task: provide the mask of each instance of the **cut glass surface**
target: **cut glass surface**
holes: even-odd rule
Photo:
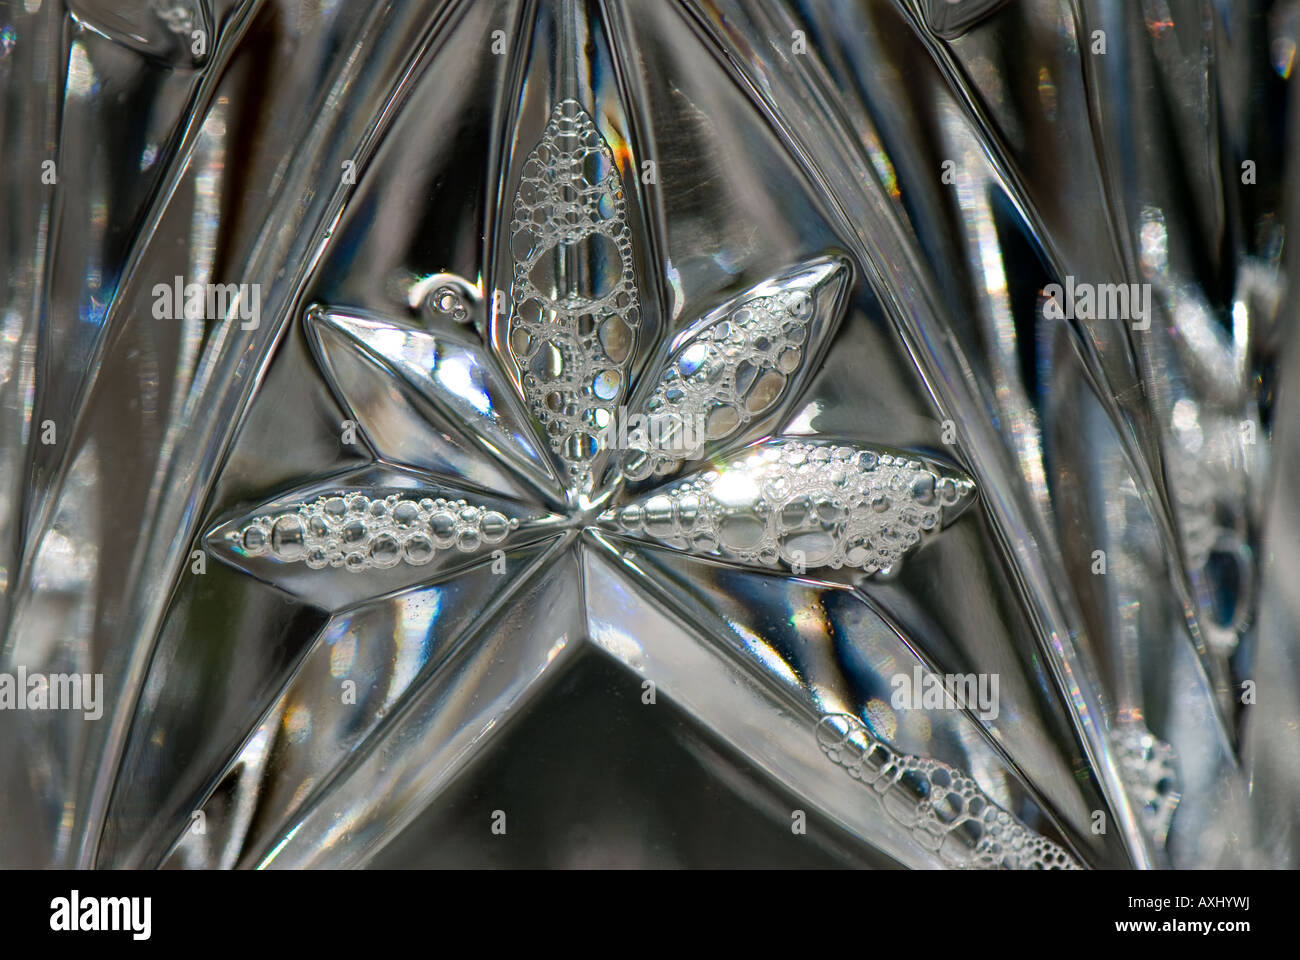
[[[1291,80],[1300,16],[1296,3],[870,0],[824,2],[528,0],[302,4],[288,0],[17,0],[0,4],[4,300],[0,309],[0,763],[0,865],[179,868],[389,866],[820,866],[935,869],[1300,866],[1300,639],[1295,348],[1287,305]],[[99,701],[67,710],[61,678],[82,678]]]

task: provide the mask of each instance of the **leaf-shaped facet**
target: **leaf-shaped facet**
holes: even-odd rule
[[[868,573],[891,569],[929,533],[954,516],[971,498],[974,482],[956,471],[905,453],[818,439],[778,438],[758,443],[720,465],[677,482],[635,502],[603,512],[600,523],[614,532],[658,540],[691,553],[765,566],[783,563],[797,572],[818,567],[856,567]]]
[[[627,366],[633,350],[640,310],[623,186],[612,155],[590,117],[576,101],[565,100],[556,107],[537,147],[523,166],[510,227],[513,275],[508,347],[531,412],[542,423],[552,449],[568,468],[570,487],[581,487],[589,476],[599,433],[611,420],[626,391]]]
[[[307,310],[305,327],[320,356],[325,373],[352,415],[383,458],[438,472],[455,472],[491,489],[510,490],[492,475],[502,471],[485,466],[496,460],[550,500],[560,494],[546,454],[536,448],[532,427],[506,377],[490,353],[475,342],[400,325],[384,318],[355,311],[326,310],[318,306]],[[405,447],[392,443],[390,434],[414,441],[419,436],[410,429],[386,422],[385,407],[370,396],[376,384],[383,385],[390,377],[433,407],[418,412],[430,420],[431,445],[435,439],[441,448],[427,446],[421,459],[404,456]],[[372,364],[379,364],[385,376],[376,376]],[[489,456],[473,456],[474,447]],[[484,465],[470,472],[476,460]]]
[[[295,504],[275,515],[257,516],[240,529],[226,534],[232,549],[248,557],[269,556],[283,562],[303,562],[314,570],[336,565],[355,573],[372,568],[383,569],[405,563],[415,567],[429,563],[438,551],[456,549],[470,553],[483,545],[499,545],[519,521],[462,499],[425,498],[396,494],[374,499],[359,491],[339,491],[307,503]]]
[[[431,579],[434,575],[464,566],[479,556],[510,544],[553,534],[559,519],[538,509],[500,498],[433,484],[413,476],[380,467],[369,468],[287,494],[223,524],[208,535],[207,542],[218,557],[298,595],[308,597],[324,608],[337,608]]]
[[[707,443],[723,441],[776,410],[781,401],[794,393],[839,319],[851,273],[847,260],[824,257],[762,282],[713,311],[675,339],[648,396],[635,406],[645,420],[633,423],[632,436],[619,438],[622,472],[633,480],[673,473],[684,461],[700,458]]]

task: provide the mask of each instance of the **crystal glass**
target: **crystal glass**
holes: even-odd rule
[[[1291,72],[1299,23],[1294,2],[1029,0],[403,0],[393,3],[278,0],[9,0],[0,4],[0,223],[0,770],[0,865],[81,867],[772,866],[1058,869],[1300,866],[1300,629],[1294,354],[1287,304]]]

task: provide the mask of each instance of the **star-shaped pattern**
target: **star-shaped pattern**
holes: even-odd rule
[[[289,490],[211,529],[205,541],[222,560],[335,616],[206,806],[228,837],[249,825],[236,799],[304,702],[313,702],[313,733],[336,752],[326,758],[304,743],[279,744],[281,834],[335,838],[339,820],[389,835],[454,774],[509,709],[522,703],[553,662],[588,640],[646,677],[666,677],[673,698],[730,734],[731,743],[779,780],[795,785],[828,748],[818,716],[843,714],[847,694],[816,683],[825,654],[789,647],[807,623],[777,628],[762,606],[775,598],[785,609],[851,610],[841,621],[863,624],[862,646],[899,667],[920,661],[864,598],[862,580],[887,576],[974,500],[974,483],[966,473],[921,453],[836,437],[781,432],[845,311],[855,271],[848,258],[833,252],[794,265],[710,308],[664,343],[645,342],[623,183],[608,146],[584,107],[569,99],[558,104],[518,179],[509,229],[513,279],[503,347],[485,335],[484,301],[470,282],[448,276],[426,285],[425,318],[453,323],[414,324],[355,310],[312,305],[302,322],[318,363],[374,463]],[[1025,827],[949,765],[888,751],[889,729],[861,736],[902,762],[873,767],[869,791],[829,787],[818,803],[904,863],[965,866],[1073,866],[1069,853]],[[466,611],[413,666],[365,666],[367,637],[413,618],[427,623],[454,603]],[[803,699],[804,736],[776,736],[746,719],[772,682]],[[390,768],[382,743],[354,761],[362,775],[318,782],[390,722],[424,745]],[[375,394],[400,393],[412,428],[367,421]],[[329,698],[319,692],[368,673],[389,675],[385,689]],[[312,863],[304,849],[277,845],[264,864]],[[958,711],[934,717],[971,742],[970,718]],[[998,770],[1005,795],[1033,803],[1012,772]],[[969,825],[987,822],[1008,845],[1005,850]],[[750,598],[741,611],[710,605],[717,597]],[[934,788],[945,776],[960,781],[940,804]],[[920,827],[947,811],[951,833]],[[973,802],[981,809],[956,817],[951,805]],[[856,740],[841,723],[839,749]],[[409,451],[422,436],[430,442],[417,458]],[[711,591],[692,590],[692,577],[715,585]],[[510,670],[493,668],[509,651]]]

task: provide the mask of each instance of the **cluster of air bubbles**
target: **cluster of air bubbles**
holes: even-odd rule
[[[1218,655],[1230,658],[1240,642],[1240,634],[1253,618],[1253,579],[1247,551],[1248,533],[1244,518],[1248,494],[1242,462],[1249,449],[1246,430],[1255,430],[1253,421],[1242,421],[1238,415],[1183,397],[1172,405],[1167,465],[1187,566],[1203,580],[1202,622],[1208,646]],[[1135,523],[1129,527],[1136,532],[1142,528]],[[1135,508],[1141,504],[1133,495]]]
[[[889,816],[909,830],[917,843],[953,868],[980,869],[1079,869],[1079,865],[1066,850],[1027,827],[987,796],[974,780],[952,766],[936,760],[899,753],[871,735],[858,718],[845,714],[830,714],[822,717],[816,727],[818,745],[828,757],[871,790]]]
[[[469,309],[459,291],[450,285],[445,284],[435,288],[430,294],[428,300],[429,306],[435,314],[461,324],[468,323],[470,319]]]
[[[193,3],[174,0],[153,0],[151,5],[158,18],[174,33],[189,36],[196,28]]]
[[[350,571],[392,567],[403,562],[415,566],[426,564],[440,551],[458,550],[466,553],[501,542],[519,522],[499,512],[458,499],[430,498],[412,499],[396,494],[377,499],[355,492],[321,497],[312,502],[300,504],[276,515],[258,516],[228,537],[233,547],[249,557],[267,556],[283,562],[303,562],[311,568],[342,567]]]
[[[610,151],[591,118],[576,101],[567,100],[557,105],[538,145],[524,162],[510,227],[513,274],[508,344],[531,410],[543,426],[552,449],[566,465],[572,482],[581,483],[588,477],[601,430],[609,424],[626,386],[626,366],[632,352],[640,312],[623,186]]]
[[[1116,726],[1112,732],[1123,779],[1130,793],[1136,799],[1143,826],[1158,841],[1163,842],[1168,832],[1174,812],[1181,798],[1175,756],[1171,746],[1154,736],[1140,721],[1128,720]]]
[[[673,428],[651,432],[652,442],[643,442],[622,454],[621,471],[632,480],[673,472],[683,460],[697,457],[706,442],[722,439],[743,428],[749,421],[770,411],[786,391],[790,377],[799,369],[808,346],[814,302],[810,291],[793,284],[790,290],[749,298],[705,326],[674,353],[645,405],[648,418],[664,418]],[[697,422],[703,429],[691,429]]]
[[[889,572],[929,532],[939,527],[945,510],[965,500],[975,488],[971,480],[954,472],[942,473],[914,457],[844,444],[784,438],[764,443],[719,466],[685,479],[636,502],[607,510],[599,519],[606,527],[628,535],[646,535],[691,552],[769,566],[783,563],[796,569],[855,567],[868,573]]]

